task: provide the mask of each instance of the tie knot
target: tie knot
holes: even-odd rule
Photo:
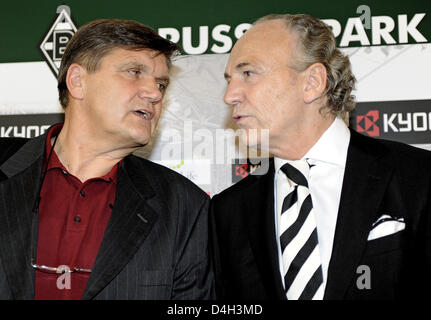
[[[307,179],[310,167],[308,163],[304,160],[300,160],[293,162],[295,166],[289,163],[285,163],[281,168],[281,169],[286,175],[286,176],[296,184],[302,186],[304,186],[308,188],[308,183]]]

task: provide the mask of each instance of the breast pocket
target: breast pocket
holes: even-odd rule
[[[399,289],[402,276],[402,268],[404,263],[406,243],[406,234],[404,230],[396,233],[372,240],[367,241],[366,248],[363,256],[358,264],[358,268],[354,277],[354,280],[347,296],[348,299],[394,299]],[[368,283],[369,287],[362,287],[363,283]],[[358,269],[365,266],[366,268]]]
[[[378,255],[386,253],[397,250],[402,250],[405,246],[406,237],[405,230],[403,230],[390,235],[388,235],[383,237],[368,241],[366,247],[365,256],[371,256]]]

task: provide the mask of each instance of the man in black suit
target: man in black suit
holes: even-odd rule
[[[195,185],[180,175],[164,167],[132,155],[134,151],[148,143],[159,119],[164,93],[169,82],[170,58],[178,47],[139,22],[123,20],[96,20],[80,28],[70,41],[63,56],[58,78],[60,102],[65,110],[65,123],[51,127],[44,135],[27,141],[16,139],[1,139],[0,196],[0,299],[207,299],[213,297],[213,275],[209,265],[207,234],[208,227],[207,212],[210,198]]]
[[[431,265],[431,153],[399,143],[374,139],[360,135],[348,128],[343,120],[354,107],[354,98],[351,94],[355,81],[348,58],[338,50],[331,30],[321,21],[308,15],[271,15],[260,19],[242,36],[233,48],[226,68],[225,77],[228,83],[224,101],[232,107],[234,120],[242,130],[242,139],[252,146],[269,145],[269,152],[274,155],[267,172],[261,175],[251,175],[219,194],[213,197],[210,216],[217,294],[220,298],[289,300],[306,299],[387,299],[429,297]],[[268,131],[269,141],[260,140],[264,129]],[[254,129],[260,134],[251,134]]]

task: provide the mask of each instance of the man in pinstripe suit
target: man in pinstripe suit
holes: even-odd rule
[[[70,41],[63,56],[58,78],[60,101],[65,111],[65,123],[51,127],[44,135],[27,141],[16,139],[0,139],[0,299],[207,299],[213,297],[213,278],[207,252],[207,220],[208,196],[192,183],[175,172],[130,154],[148,143],[160,116],[163,95],[169,82],[170,57],[177,49],[176,45],[162,38],[149,28],[135,21],[115,20],[96,20],[80,28]]]

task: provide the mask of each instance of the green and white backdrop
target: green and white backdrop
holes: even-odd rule
[[[2,1],[0,9],[0,137],[33,137],[42,133],[52,124],[63,120],[56,87],[56,72],[65,46],[77,28],[94,19],[107,18],[133,19],[152,27],[163,36],[181,44],[183,54],[175,59],[172,71],[172,82],[165,99],[164,108],[158,129],[152,142],[136,154],[163,164],[183,174],[211,194],[217,193],[247,175],[258,167],[254,162],[240,163],[245,156],[240,151],[232,164],[228,150],[236,147],[229,135],[218,137],[228,129],[236,129],[230,118],[231,109],[224,104],[222,98],[226,85],[223,78],[223,72],[231,47],[255,19],[270,13],[307,13],[323,19],[331,26],[340,47],[350,57],[358,83],[355,93],[358,102],[356,111],[351,115],[350,127],[366,135],[399,141],[431,150],[431,79],[431,9],[431,2],[418,0],[400,1],[311,0],[307,1],[208,0],[160,1],[137,0],[105,1]],[[219,155],[226,150],[226,159]]]

